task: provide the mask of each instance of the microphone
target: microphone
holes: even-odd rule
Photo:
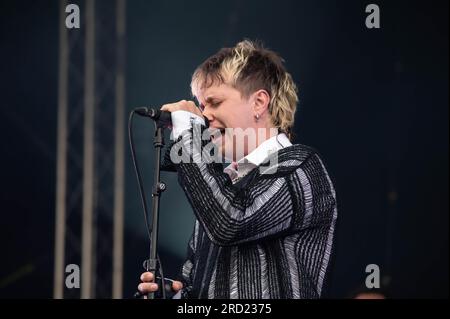
[[[162,111],[158,109],[149,108],[145,107],[135,108],[134,110],[136,113],[142,116],[148,117],[154,120],[156,123],[158,127],[167,128],[173,127],[172,126],[171,112],[166,111]],[[205,122],[205,126],[209,128],[209,122],[208,118],[204,116],[203,118]]]
[[[141,108],[136,108],[134,111],[138,114],[142,116],[148,117],[154,120],[158,126],[159,127],[164,127],[162,128],[171,127],[172,123],[171,118],[171,113],[167,111],[162,111],[158,109],[149,108],[145,107],[139,107]]]

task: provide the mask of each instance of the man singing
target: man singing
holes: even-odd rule
[[[192,207],[196,220],[192,236],[189,242],[187,258],[182,268],[182,280],[173,282],[172,288],[183,298],[224,298],[228,299],[267,298],[320,298],[329,269],[333,243],[337,210],[335,190],[322,160],[315,150],[304,145],[291,143],[295,112],[298,100],[296,86],[277,54],[250,41],[242,41],[232,48],[223,48],[200,65],[193,75],[191,84],[192,92],[198,102],[185,101],[164,105],[161,109],[171,112],[175,145],[183,152],[182,160],[177,160],[178,150],[170,153],[171,165],[176,169],[180,184]],[[195,142],[195,127],[211,132],[216,152],[232,163],[224,169],[222,164],[209,160],[202,148],[210,141]],[[151,273],[142,273],[139,290],[142,294],[158,290]],[[205,118],[209,124],[209,129],[205,125]]]

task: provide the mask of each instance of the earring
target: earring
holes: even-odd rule
[[[257,123],[259,121],[259,117],[260,117],[258,113],[256,113],[255,116]]]

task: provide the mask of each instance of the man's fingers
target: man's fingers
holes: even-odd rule
[[[158,285],[154,283],[142,283],[138,285],[138,289],[141,293],[146,294],[144,293],[154,292],[158,290]]]
[[[146,282],[152,282],[154,279],[154,277],[152,273],[150,272],[144,272],[141,276],[141,278],[140,276],[141,281]]]
[[[171,112],[171,105],[169,104],[165,104],[167,105],[163,105],[160,110],[162,111],[166,111]]]
[[[201,116],[201,112],[193,101],[191,101],[181,100],[181,101],[174,103],[166,104],[161,107],[161,111],[176,112],[174,111],[182,110],[190,112],[198,115]]]
[[[179,281],[173,281],[172,285],[172,289],[177,292],[178,291],[183,288],[183,284]]]
[[[174,103],[172,103],[166,104],[161,107],[161,111],[165,111],[172,112],[182,109],[184,104],[185,106],[186,100],[181,100],[181,101]]]

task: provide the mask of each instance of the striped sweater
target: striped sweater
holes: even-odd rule
[[[228,174],[224,173],[222,164],[202,162],[188,146],[192,146],[192,130],[184,132],[177,142],[185,146],[183,157],[189,156],[193,162],[174,165],[170,160],[169,151],[165,157],[165,170],[176,169],[179,182],[189,201],[196,217],[194,230],[188,245],[187,258],[182,268],[183,298],[262,299],[271,298],[320,298],[329,267],[332,250],[337,212],[335,191],[322,161],[317,152],[307,146],[296,144],[280,150],[270,156],[277,156],[276,166],[267,168],[277,170],[271,174],[264,174],[263,165],[254,169],[237,183],[233,184]]]

